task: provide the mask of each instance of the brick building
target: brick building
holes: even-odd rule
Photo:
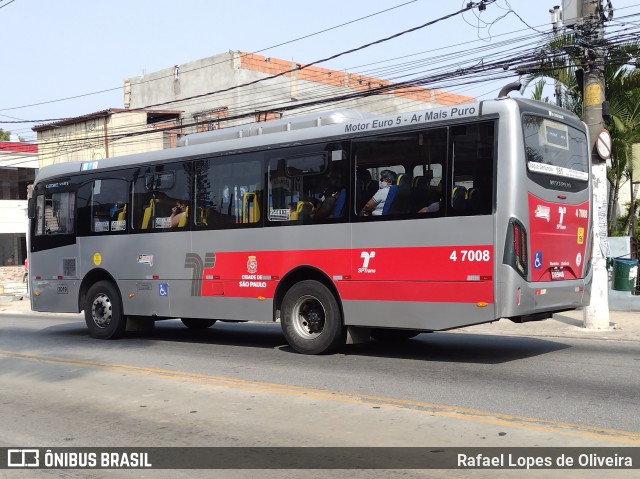
[[[169,108],[182,111],[183,132],[191,132],[215,129],[253,121],[263,121],[310,111],[304,103],[324,98],[370,92],[380,88],[386,88],[384,94],[341,101],[338,105],[327,104],[313,107],[322,110],[345,108],[354,108],[373,113],[388,114],[474,101],[474,98],[420,87],[394,88],[394,84],[387,80],[315,66],[305,67],[299,63],[238,51],[229,52],[164,69],[138,77],[126,78],[124,84],[124,106],[129,109],[146,108]],[[250,117],[233,119],[235,115],[250,112]]]

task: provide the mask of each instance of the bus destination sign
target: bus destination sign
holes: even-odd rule
[[[404,125],[420,124],[444,120],[454,120],[460,118],[478,117],[479,113],[479,104],[475,103],[473,104],[459,105],[440,108],[429,109],[422,112],[416,112],[399,115],[395,117],[386,117],[348,123],[345,124],[345,133],[351,133],[365,131],[370,131]]]

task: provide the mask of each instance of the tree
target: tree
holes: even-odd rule
[[[608,126],[612,139],[612,154],[611,165],[607,170],[607,179],[609,183],[608,214],[609,221],[608,230],[610,235],[618,229],[615,209],[619,196],[620,185],[632,176],[632,144],[640,141],[640,73],[631,62],[640,56],[640,42],[630,42],[622,44],[605,43],[605,66],[604,70],[606,90],[605,95],[610,105],[610,120]],[[562,103],[564,107],[581,117],[583,112],[581,83],[579,77],[583,69],[590,61],[588,48],[579,45],[574,35],[563,35],[552,40],[541,48],[546,59],[537,70],[528,75],[525,80],[526,85],[538,80],[534,87],[534,97],[548,102],[548,98],[542,98],[541,79],[550,78],[562,84]]]
[[[610,105],[611,121],[609,128],[612,138],[612,161],[607,173],[607,177],[611,187],[609,198],[609,215],[612,220],[609,225],[610,233],[618,228],[615,207],[618,201],[621,181],[625,179],[637,178],[637,172],[633,173],[632,150],[633,144],[640,143],[640,72],[636,69],[632,70],[620,69],[607,83],[607,98],[610,98]],[[635,202],[630,205],[629,218],[635,214]]]
[[[0,141],[9,141],[11,132],[10,131],[6,131],[1,128],[0,129]]]

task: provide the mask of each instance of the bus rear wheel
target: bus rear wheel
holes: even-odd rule
[[[181,318],[182,323],[189,329],[204,329],[208,328],[212,326],[216,323],[216,319],[209,319],[187,318]]]
[[[317,281],[307,280],[297,283],[289,289],[284,297],[281,308],[281,326],[285,337],[290,346],[299,353],[308,354],[324,354],[332,352],[345,344],[346,336],[346,329],[343,324],[341,312],[335,297],[327,287]]]
[[[120,337],[125,333],[127,321],[124,315],[119,292],[113,283],[109,281],[99,281],[90,287],[87,294],[84,310],[85,314],[85,321],[89,330],[90,336],[97,339],[115,339]]]

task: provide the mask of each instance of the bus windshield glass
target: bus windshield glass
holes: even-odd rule
[[[523,115],[524,140],[528,174],[531,179],[542,186],[550,188],[557,188],[575,191],[586,188],[589,176],[589,158],[586,135],[574,127],[550,119],[531,115]]]

